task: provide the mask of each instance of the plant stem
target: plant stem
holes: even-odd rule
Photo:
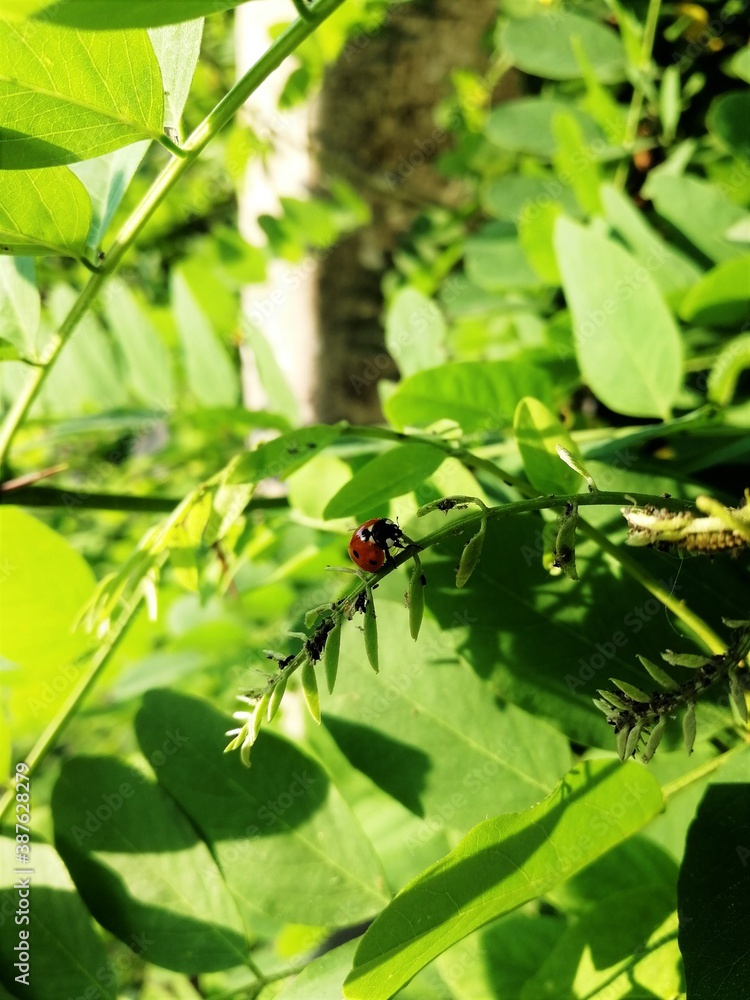
[[[141,603],[140,599],[124,610],[111,630],[107,640],[94,653],[87,668],[34,745],[25,761],[28,766],[28,776],[33,775],[48,752],[54,746],[62,732],[105,667],[134,619]],[[0,822],[15,799],[15,792],[12,786],[0,801]]]
[[[651,61],[656,31],[661,9],[661,0],[649,0],[649,5],[647,11],[641,50],[640,63],[635,69],[638,73],[645,73]],[[644,92],[637,79],[633,81],[634,89],[626,121],[622,145],[627,152],[635,141],[643,107]],[[628,169],[628,161],[623,159],[618,166],[615,177],[615,184],[619,187],[624,187]]]
[[[612,543],[609,538],[588,522],[579,520],[579,525],[584,534],[594,540],[599,547],[613,557],[633,579],[637,581],[689,628],[708,649],[712,654],[723,654],[726,650],[726,645],[710,626],[687,606],[684,601],[679,600],[648,572],[631,555]]]
[[[333,13],[346,0],[317,0],[309,8],[305,18],[298,18],[273,42],[269,48],[197,127],[185,143],[180,157],[173,156],[124,225],[110,248],[102,265],[90,278],[63,321],[46,354],[44,365],[33,370],[28,381],[14,402],[0,429],[0,471],[4,468],[14,437],[66,343],[106,281],[114,272],[155,210],[212,139],[225,127],[248,98],[283,61]]]
[[[54,508],[61,507],[70,510],[76,509],[113,510],[141,513],[171,513],[182,501],[178,498],[138,496],[126,494],[100,493],[79,491],[74,488],[69,489],[25,486],[14,489],[0,491],[0,505],[14,505],[41,508]],[[289,505],[285,497],[258,497],[251,500],[247,506],[246,510],[281,508]]]
[[[677,600],[631,556],[615,545],[603,534],[579,517],[579,527],[622,566],[625,571],[642,585],[690,629],[712,653],[724,653],[727,646],[700,617],[688,608],[684,601]],[[480,470],[502,481],[505,485],[512,486],[524,495],[533,497],[536,491],[526,480],[506,472],[491,461],[477,456],[465,449],[452,447],[450,442],[427,436],[417,438],[422,443],[431,444],[459,460],[471,471]],[[657,507],[677,511],[696,510],[693,503],[666,497],[652,497],[647,500],[631,494],[604,493],[596,491],[577,498],[578,507],[592,504],[592,498],[621,496],[623,506],[631,505],[634,501],[637,506],[653,505]],[[399,441],[414,440],[411,436],[380,427],[346,427],[344,433],[353,436],[382,438]],[[549,503],[549,498],[540,498],[546,502],[534,507],[523,507],[524,511],[564,506],[564,503]],[[494,511],[513,508],[513,512],[522,512],[520,507],[511,504],[503,508],[491,508]],[[595,499],[593,504],[614,502],[609,500]]]
[[[748,750],[749,744],[747,740],[720,754],[693,770],[664,785],[662,791],[666,801],[686,788],[722,767],[736,756]]]

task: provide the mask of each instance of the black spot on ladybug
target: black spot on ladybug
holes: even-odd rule
[[[371,559],[368,561],[370,566],[375,566],[377,565],[377,560],[373,559]]]
[[[355,558],[358,559],[360,558],[360,555],[358,551],[356,550],[352,550],[352,553]]]

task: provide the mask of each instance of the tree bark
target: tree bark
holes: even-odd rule
[[[313,402],[317,420],[332,421],[344,418],[357,422],[377,422],[382,418],[376,385],[380,377],[397,378],[399,374],[385,347],[381,317],[383,306],[381,281],[399,237],[408,229],[420,208],[429,205],[458,206],[466,193],[460,179],[442,177],[433,161],[450,147],[450,135],[435,124],[435,108],[452,90],[451,73],[458,68],[484,72],[489,58],[488,32],[497,17],[498,0],[417,0],[393,7],[386,22],[375,35],[352,39],[325,77],[320,103],[317,137],[319,161],[324,174],[342,176],[355,187],[371,206],[372,222],[337,244],[320,263],[318,289],[319,351],[315,369]]]

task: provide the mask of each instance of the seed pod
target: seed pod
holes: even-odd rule
[[[554,545],[554,565],[561,569],[571,579],[575,581],[579,579],[576,568],[575,555],[576,531],[578,519],[578,504],[568,504],[570,510],[565,512],[562,516]]]
[[[625,757],[626,759],[632,756],[636,750],[643,727],[645,723],[645,719],[639,719],[630,732],[625,750]]]
[[[644,763],[648,763],[653,756],[660,743],[663,736],[666,725],[666,716],[660,716],[659,720],[650,734],[646,747],[641,759]]]
[[[690,669],[697,669],[706,666],[711,662],[711,658],[703,655],[691,654],[679,654],[668,650],[660,655],[669,665],[679,666]]]
[[[687,706],[683,719],[683,732],[685,747],[688,755],[692,754],[696,731],[695,704],[691,701]]]
[[[460,588],[464,587],[479,562],[483,546],[486,529],[486,517],[483,517],[479,530],[466,544],[462,552],[456,576],[456,586]]]
[[[422,572],[421,563],[418,557],[415,557],[407,595],[409,614],[409,625],[411,637],[416,641],[420,630],[424,611],[424,594],[425,578]]]
[[[666,690],[675,690],[679,687],[676,682],[658,665],[649,660],[645,657],[638,654],[638,658],[653,680]]]
[[[369,586],[367,589],[367,598],[364,616],[364,631],[365,647],[368,660],[375,672],[379,672],[378,639],[376,617],[372,590]]]
[[[616,744],[618,756],[621,762],[625,760],[627,743],[630,733],[630,731],[627,726],[624,726],[616,732]]]
[[[732,670],[729,675],[730,685],[730,696],[740,718],[743,723],[747,725],[748,719],[748,714],[746,698],[738,677],[736,671]]]
[[[306,704],[310,714],[316,723],[320,724],[321,718],[318,689],[317,681],[313,663],[308,659],[304,659],[301,669],[301,685]]]
[[[272,690],[268,706],[267,719],[270,723],[277,713],[284,695],[286,688],[288,679],[286,675],[282,675]]]
[[[262,724],[263,718],[269,702],[271,694],[271,691],[266,691],[262,696],[258,702],[253,713],[249,729],[249,736],[253,744],[256,740]]]
[[[649,703],[651,699],[649,695],[634,685],[628,682],[619,680],[615,678],[610,678],[611,682],[615,684],[622,692],[634,701],[641,703]]]
[[[337,675],[340,652],[341,634],[341,622],[339,619],[335,624],[329,633],[326,640],[324,659],[324,665],[328,690],[330,694],[333,690]]]
[[[629,710],[629,706],[617,695],[614,692],[598,689],[598,693],[604,700],[615,708],[626,711]]]

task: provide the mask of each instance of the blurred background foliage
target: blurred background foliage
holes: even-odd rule
[[[383,220],[383,205],[409,199],[373,264],[378,300],[375,340],[341,369],[345,394],[372,393],[372,420],[462,443],[517,475],[525,472],[512,424],[517,400],[533,395],[559,415],[601,488],[740,503],[749,460],[750,189],[748,7],[739,0],[681,4],[585,0],[574,4],[506,0],[484,36],[481,70],[457,65],[430,111],[435,129],[414,139],[408,156],[384,154],[378,174],[321,168],[307,198],[283,198],[279,214],[258,219],[266,239],[252,246],[237,233],[237,195],[248,163],[273,155],[274,136],[256,134],[243,116],[222,132],[139,234],[135,248],[66,347],[15,442],[6,480],[64,464],[48,485],[65,491],[57,506],[0,510],[5,571],[0,586],[13,628],[3,629],[8,701],[0,755],[4,764],[23,757],[70,690],[69,667],[94,641],[70,628],[98,580],[118,571],[159,516],[248,446],[293,429],[304,402],[242,313],[242,289],[263,284],[274,262],[320,261]],[[589,539],[579,546],[579,584],[550,573],[550,521],[541,516],[491,526],[479,572],[459,595],[452,586],[460,541],[449,541],[426,559],[428,617],[419,644],[408,639],[400,573],[379,591],[382,674],[369,673],[356,624],[345,627],[339,686],[323,707],[324,727],[311,727],[294,681],[284,702],[280,727],[302,750],[264,732],[252,772],[272,800],[302,767],[314,768],[352,812],[320,815],[329,847],[352,839],[351,867],[361,867],[368,892],[311,914],[282,876],[274,891],[293,900],[249,915],[257,962],[269,976],[303,967],[328,934],[370,919],[389,897],[487,815],[524,809],[550,791],[578,754],[611,752],[612,735],[589,698],[610,672],[640,682],[635,656],[689,643],[684,628]],[[391,515],[416,536],[425,531],[416,507],[451,492],[498,502],[518,494],[451,457],[422,471],[402,493],[360,491],[331,518],[325,508],[393,441],[347,432],[288,475],[263,480],[259,499],[215,545],[187,538],[158,580],[157,615],[140,614],[34,783],[34,831],[54,842],[53,811],[96,803],[73,789],[107,789],[148,757],[149,690],[166,687],[184,698],[160,706],[175,728],[225,725],[236,694],[269,667],[263,651],[296,652],[306,611],[342,594],[341,578],[325,567],[343,564],[349,532],[366,516]],[[409,998],[675,997],[685,988],[677,944],[648,953],[649,969],[622,971],[653,934],[669,932],[686,835],[704,789],[697,782],[640,834],[548,894],[448,951],[402,992]],[[254,975],[231,958],[233,927],[220,900],[224,956],[183,969],[174,950],[149,963],[125,947],[130,930],[102,915],[60,843],[90,911],[103,923],[108,967],[117,970],[112,996],[155,1000],[255,996]],[[319,100],[336,60],[356,75],[359,56],[398,30],[405,6],[431,17],[430,3],[350,0],[296,51],[278,112]],[[0,395],[6,408],[88,273],[77,261],[39,256],[33,264],[42,299],[39,325],[5,323]],[[675,555],[640,551],[640,562],[716,629],[747,612],[747,564],[740,559],[682,563]],[[208,16],[179,134],[186,136],[229,90],[235,78],[234,10]],[[699,743],[689,759],[671,734],[651,767],[665,785],[742,741],[741,728],[720,691],[699,708]],[[120,151],[127,185],[107,231],[118,231],[168,158],[162,147],[143,143]],[[577,343],[573,323],[605,307],[617,275],[632,278],[627,312]],[[261,992],[262,998],[335,997],[314,981],[309,992],[283,979]],[[259,410],[243,390],[243,365],[255,366],[270,403]],[[611,507],[587,514],[617,544],[626,532]],[[408,184],[425,162],[440,180],[434,201]],[[608,662],[579,688],[567,681],[598,654]],[[720,772],[724,782],[747,779],[747,753]],[[265,859],[259,854],[246,869],[248,897]],[[96,494],[117,494],[113,510],[97,509]],[[630,381],[623,360],[634,356],[643,377]],[[329,362],[322,306],[321,366]],[[101,756],[102,771],[70,757]],[[417,470],[417,453],[405,452],[403,464]],[[427,703],[439,722],[417,719]],[[393,676],[412,678],[400,695]],[[643,266],[634,280],[623,259]],[[327,893],[323,876],[309,892]]]

